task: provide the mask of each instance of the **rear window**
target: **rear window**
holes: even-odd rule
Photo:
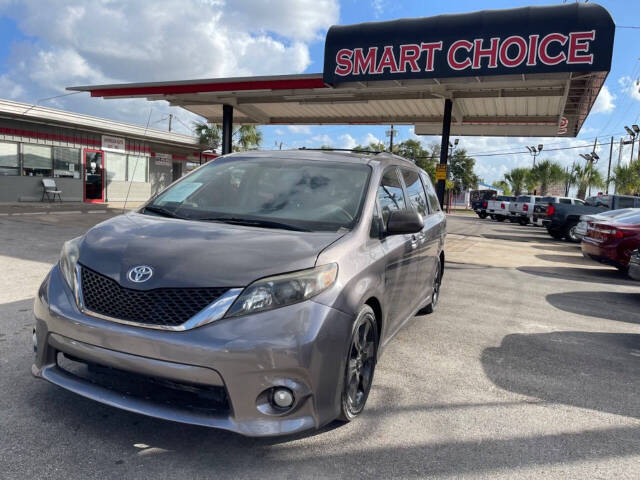
[[[517,197],[517,202],[520,202],[527,203],[531,202],[531,197],[529,196],[521,196]]]
[[[556,197],[546,196],[548,197],[544,197],[538,198],[536,199],[536,203],[556,203]]]
[[[571,204],[572,202],[570,198],[560,198],[559,201],[559,203],[564,204]]]

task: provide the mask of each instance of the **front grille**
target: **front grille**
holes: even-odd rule
[[[113,280],[87,268],[81,267],[81,281],[82,295],[85,308],[92,312],[118,319],[150,325],[167,326],[177,326],[182,324],[199,312],[226,292],[229,288],[161,288],[149,290],[137,290],[123,287]]]

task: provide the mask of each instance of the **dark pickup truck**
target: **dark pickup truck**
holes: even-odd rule
[[[542,222],[551,236],[556,239],[566,239],[576,243],[580,241],[580,237],[576,236],[575,231],[581,215],[597,214],[609,210],[614,210],[624,208],[640,208],[640,197],[621,195],[601,195],[587,198],[584,205],[574,204],[562,204],[564,203],[550,204],[547,208],[547,219]]]
[[[486,204],[485,202],[493,198],[497,193],[497,191],[489,189],[490,190],[472,190],[470,193],[470,198],[471,208],[476,212],[479,217],[483,219],[487,217],[488,213],[486,211]]]

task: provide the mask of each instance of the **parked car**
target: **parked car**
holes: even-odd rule
[[[64,245],[60,260],[48,274],[36,295],[33,374],[85,397],[123,409],[175,421],[230,430],[249,436],[282,435],[319,427],[335,419],[350,421],[362,413],[372,384],[376,363],[388,342],[417,311],[432,312],[437,306],[445,262],[446,221],[427,173],[402,158],[391,154],[363,155],[328,152],[296,151],[288,152],[250,152],[227,155],[194,170],[134,212],[105,221]]]
[[[487,201],[485,207],[486,211],[491,217],[491,218],[501,222],[510,217],[509,207],[511,201],[515,200],[515,197],[507,196],[497,196],[492,199]]]
[[[584,205],[584,201],[580,199],[568,197],[552,196],[544,196],[537,199],[534,207],[533,222],[536,226],[540,224],[544,225],[544,221],[548,219],[547,214],[547,209],[550,204],[561,204]]]
[[[606,211],[595,215],[582,215],[575,231],[575,236],[581,240],[586,236],[589,222],[594,222],[600,220],[605,221],[639,212],[640,209],[632,208],[625,208],[623,209]]]
[[[509,210],[511,217],[522,225],[526,225],[533,222],[534,207],[537,201],[542,197],[534,195],[520,195],[515,200],[510,202]]]
[[[632,254],[630,258],[628,272],[629,276],[635,280],[640,280],[640,250],[635,250]]]
[[[607,220],[597,220],[589,223],[589,227],[581,245],[582,251],[585,256],[601,263],[613,266],[626,272],[630,261],[631,253],[640,246],[640,213]]]
[[[560,203],[548,205],[547,214],[548,219],[543,222],[547,229],[549,234],[554,238],[559,239],[565,238],[570,241],[578,243],[580,239],[576,234],[576,229],[582,215],[596,214],[611,210],[615,210],[623,208],[636,208],[640,207],[640,197],[621,195],[602,195],[587,198],[584,205],[574,204],[564,204]]]
[[[476,212],[478,216],[482,219],[486,218],[488,215],[486,211],[486,202],[492,198],[497,194],[497,190],[472,190],[470,193],[470,198],[471,208]]]

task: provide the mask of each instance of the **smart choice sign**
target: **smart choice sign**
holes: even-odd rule
[[[324,82],[330,84],[354,81],[392,80],[443,77],[499,75],[529,73],[588,71],[606,71],[610,69],[614,30],[613,20],[605,9],[597,5],[574,5],[563,7],[530,7],[496,11],[485,11],[459,15],[452,15],[333,27],[328,32],[325,47]]]

